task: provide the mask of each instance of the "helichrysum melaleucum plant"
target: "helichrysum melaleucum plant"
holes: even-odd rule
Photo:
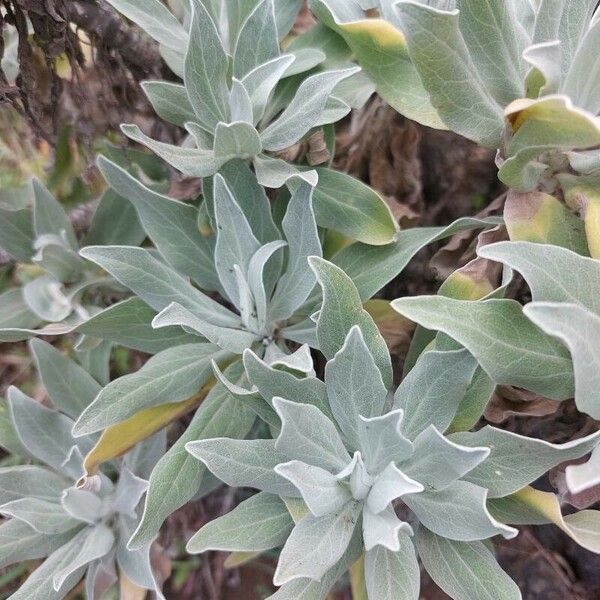
[[[10,598],[15,600],[37,598],[52,600],[64,598],[83,579],[87,599],[98,598],[114,585],[131,590],[143,588],[153,590],[163,598],[150,565],[150,544],[132,553],[125,547],[138,521],[137,507],[147,487],[147,478],[154,463],[165,450],[165,438],[160,434],[148,440],[123,458],[108,465],[81,489],[75,484],[84,474],[83,459],[96,441],[96,435],[73,438],[71,431],[74,421],[102,387],[83,367],[44,342],[35,339],[30,346],[40,370],[42,381],[53,401],[53,408],[42,405],[13,387],[8,390],[9,421],[3,425],[1,444],[10,448],[17,458],[29,464],[0,468],[0,512],[7,520],[0,527],[0,565],[4,566],[33,559],[45,559]]]
[[[79,243],[69,218],[62,206],[39,181],[33,180],[32,184],[9,195],[0,204],[0,246],[21,264],[18,274],[22,283],[20,288],[11,289],[0,295],[0,341],[8,342],[24,340],[36,335],[58,335],[72,331],[95,312],[93,294],[99,290],[115,290],[114,280],[98,274],[96,267],[78,255]],[[107,196],[87,237],[101,242],[117,239],[121,232],[123,240],[140,243],[144,236],[134,211],[119,209],[119,203]],[[101,220],[106,218],[110,219],[119,215],[121,227],[111,224],[111,232],[101,230]]]
[[[598,444],[600,433],[560,446],[489,427],[476,432],[445,434],[455,418],[476,367],[466,350],[424,352],[391,399],[389,395],[390,358],[372,320],[362,310],[352,310],[352,283],[339,269],[319,258],[310,259],[324,290],[324,301],[317,320],[317,335],[322,349],[329,358],[323,382],[309,375],[301,378],[284,371],[272,371],[249,349],[243,358],[252,390],[236,390],[239,398],[259,394],[277,414],[276,439],[207,439],[188,443],[185,448],[228,485],[252,487],[261,491],[228,514],[205,526],[189,542],[188,551],[201,552],[210,549],[256,552],[282,546],[273,583],[283,586],[272,598],[324,598],[337,579],[365,552],[365,580],[369,599],[419,598],[419,571],[417,554],[435,581],[453,598],[520,598],[518,588],[502,571],[483,541],[499,534],[512,539],[518,531],[505,523],[548,522],[527,496],[540,493],[525,487],[557,463],[586,454]],[[588,511],[563,519],[558,510],[561,527],[590,550],[600,553],[600,513]],[[554,508],[560,506],[551,494],[546,499]],[[585,521],[590,537],[578,531]]]
[[[589,364],[600,365],[594,341],[600,322],[594,297],[598,283],[597,262],[584,257],[600,258],[599,242],[600,186],[600,106],[598,102],[600,78],[596,67],[600,36],[597,2],[590,0],[557,3],[550,1],[481,2],[473,0],[339,2],[335,0],[312,0],[313,9],[325,23],[341,33],[383,95],[402,113],[434,127],[447,127],[475,141],[498,150],[499,178],[510,187],[503,215],[512,244],[481,249],[480,256],[501,261],[521,272],[529,282],[536,303],[525,308],[525,315],[568,348],[574,361],[575,375],[564,348],[539,337],[539,330],[523,319],[520,307],[510,300],[494,300],[478,306],[441,298],[400,299],[394,304],[401,313],[424,326],[446,332],[472,351],[494,382],[518,385],[560,400],[575,396],[579,408],[597,418],[600,411]],[[517,359],[534,350],[545,354],[542,364],[556,363],[554,382],[539,366],[517,367]],[[383,63],[375,58],[383,47],[391,58]]]
[[[279,41],[288,31],[281,23],[281,14],[297,14],[298,4],[265,0],[242,3],[216,3],[194,0],[190,3],[189,32],[163,7],[154,7],[146,3],[115,0],[113,4],[144,27],[158,39],[154,8],[167,19],[159,28],[173,30],[177,54],[183,63],[175,69],[183,78],[183,86],[165,82],[147,82],[143,88],[160,116],[186,128],[192,142],[181,147],[158,142],[144,135],[136,125],[124,125],[122,131],[132,139],[144,144],[185,174],[200,177],[213,175],[234,158],[251,159],[261,185],[278,188],[300,170],[269,154],[283,150],[297,143],[312,129],[338,121],[350,111],[350,106],[342,99],[332,94],[338,84],[358,71],[356,65],[307,73],[324,62],[327,56],[318,49],[305,48],[300,51],[281,54]],[[292,82],[292,96],[286,90],[274,93],[283,77]],[[314,184],[317,180],[313,171],[304,176]],[[302,80],[288,78],[302,73],[308,75]]]

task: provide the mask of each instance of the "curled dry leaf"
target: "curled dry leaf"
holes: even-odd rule
[[[558,409],[559,403],[524,389],[511,386],[498,386],[487,408],[484,416],[489,422],[496,423],[502,423],[512,416],[516,416],[520,417],[531,416],[539,417],[554,414]]]
[[[465,265],[476,257],[476,250],[482,246],[507,239],[507,234],[505,226],[499,226],[492,229],[483,231],[478,234],[471,231],[464,231],[456,234],[443,246],[436,253],[430,261],[430,265],[439,279],[445,279],[457,268]],[[505,198],[505,194],[498,197],[483,210],[476,215],[478,219],[501,214]],[[501,268],[499,265],[492,265],[487,261],[491,281],[495,282],[499,276]]]

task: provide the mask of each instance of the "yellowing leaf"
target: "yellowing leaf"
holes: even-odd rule
[[[514,154],[520,150],[530,147],[548,147],[568,149],[580,149],[593,147],[600,144],[600,119],[591,114],[574,106],[567,96],[555,95],[536,99],[518,99],[511,103],[505,110],[505,116],[512,129],[514,135],[509,145],[509,154]]]
[[[585,510],[565,516],[562,515],[559,500],[555,494],[540,491],[528,486],[511,496],[515,500],[534,510],[556,525],[581,546],[593,552],[600,554],[600,511],[590,510]]]
[[[598,259],[600,259],[600,197],[594,197],[588,202],[585,213],[585,228],[588,246],[591,257]]]
[[[119,575],[119,596],[120,600],[144,600],[147,595],[147,590],[137,585],[128,578],[122,570]]]
[[[368,600],[368,597],[365,578],[364,563],[364,554],[362,554],[360,558],[354,563],[350,569],[350,579],[352,596],[352,600]]]
[[[333,29],[342,36],[354,54],[357,61],[377,86],[378,93],[396,110],[407,117],[427,126],[439,129],[447,129],[434,108],[408,53],[405,35],[386,20],[375,18],[343,23],[335,17],[325,3],[320,0],[313,0],[310,7],[320,21]]]
[[[583,222],[562,203],[551,195],[541,192],[519,193],[512,190],[508,195],[504,210],[504,218],[511,241],[525,241],[551,244],[564,247],[583,255],[588,255]]]
[[[101,464],[105,462],[123,455],[140,442],[163,428],[170,423],[198,406],[215,384],[215,379],[211,378],[207,384],[196,394],[184,401],[173,403],[168,403],[142,410],[123,422],[113,425],[105,430],[96,444],[85,458],[84,463],[85,474],[80,482],[81,486],[88,477],[96,474]]]
[[[226,559],[223,566],[227,569],[231,569],[236,568],[245,564],[249,562],[255,558],[260,555],[260,552],[249,552],[237,551],[231,553]]]

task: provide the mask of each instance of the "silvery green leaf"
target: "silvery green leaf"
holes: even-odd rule
[[[264,190],[258,182],[255,176],[244,160],[234,159],[223,166],[219,173],[224,179],[237,204],[244,214],[256,238],[263,244],[274,240],[281,239],[281,235],[273,220],[270,202]],[[208,192],[205,186],[205,197]],[[205,180],[205,184],[210,183]]]
[[[20,441],[14,426],[11,420],[7,403],[5,399],[0,396],[0,447],[8,453],[16,457],[23,457],[27,456],[27,452]],[[0,493],[0,498],[2,497]]]
[[[188,176],[205,177],[212,175],[218,171],[220,167],[232,157],[216,158],[213,151],[203,148],[191,148],[179,146],[157,141],[145,135],[137,125],[125,124],[121,126],[122,132],[131,139],[147,147],[172,166]]]
[[[0,469],[0,505],[25,497],[32,497],[51,502],[57,502],[64,488],[68,487],[69,481],[48,469],[33,465],[21,465]]]
[[[288,52],[294,57],[294,61],[290,63],[284,74],[284,77],[288,77],[309,71],[325,61],[327,57],[326,54],[317,48],[303,47],[295,49],[288,49]]]
[[[573,396],[572,365],[564,347],[534,326],[524,314],[521,305],[512,300],[496,299],[481,301],[462,301],[438,296],[401,298],[392,302],[393,308],[408,318],[429,329],[439,330],[452,337],[469,350],[492,379],[498,384],[507,384],[522,387],[560,401]]]
[[[419,600],[420,571],[413,543],[407,535],[400,534],[400,550],[393,552],[379,544],[365,554],[365,581],[369,600]]]
[[[485,88],[500,106],[505,106],[515,99],[523,96],[523,80],[527,70],[521,55],[529,42],[529,37],[521,24],[517,19],[517,10],[514,2],[496,2],[492,0],[475,1],[469,0],[457,0],[456,4],[460,12],[460,29],[477,72],[484,84]]]
[[[42,558],[53,552],[69,541],[74,535],[72,531],[57,535],[48,535],[39,533],[24,522],[16,519],[11,519],[0,524],[0,547],[2,551],[0,557],[0,567],[5,567],[12,564],[24,561]]]
[[[292,461],[280,464],[274,468],[277,473],[290,481],[300,492],[304,501],[312,514],[317,517],[341,510],[346,503],[352,501],[352,496],[349,491],[334,475],[322,468],[299,461],[293,459]]]
[[[153,567],[151,563],[151,549],[152,545],[150,542],[135,550],[129,550],[126,545],[127,540],[129,539],[135,528],[136,524],[136,520],[122,516],[118,520],[118,529],[119,533],[116,548],[116,561],[119,567],[133,583],[140,587],[153,591],[156,596],[157,600],[165,600],[156,577],[153,571]]]
[[[568,348],[573,360],[573,366],[575,373],[575,396],[577,408],[595,418],[600,418],[600,404],[598,400],[598,382],[600,375],[598,368],[600,361],[600,350],[597,343],[597,336],[600,332],[600,316],[576,304],[566,303],[534,302],[527,305],[524,314],[547,333],[562,341]]]
[[[327,100],[325,107],[320,117],[314,125],[316,127],[331,124],[341,120],[351,111],[351,107],[344,101],[334,96],[330,96]]]
[[[38,250],[36,254],[32,257],[32,263],[37,265],[56,279],[62,282],[72,282],[77,280],[81,276],[84,264],[83,262],[73,250],[65,247],[63,242],[59,239],[53,240],[46,240],[51,234],[38,237],[35,246]]]
[[[452,441],[469,446],[487,446],[492,450],[487,460],[465,475],[465,479],[488,489],[490,497],[501,497],[514,493],[537,479],[558,464],[584,456],[597,446],[600,440],[600,432],[562,444],[554,444],[541,440],[527,437],[493,427],[488,426],[474,433],[464,432],[451,435]]]
[[[460,134],[483,145],[497,148],[501,142],[504,123],[502,109],[493,97],[479,73],[459,28],[459,10],[447,11],[422,4],[403,0],[396,5],[408,42],[409,54],[443,122]]]
[[[279,47],[273,0],[259,0],[240,28],[233,54],[233,73],[236,78],[241,79],[256,67],[270,60],[279,56]]]
[[[185,47],[188,37],[188,33],[175,17],[160,0],[108,0],[108,2],[129,19],[138,25],[155,40],[161,44],[176,51],[182,51]]]
[[[488,507],[493,516],[497,519],[505,523],[513,525],[541,525],[553,523],[548,517],[542,514],[532,506],[526,504],[519,500],[516,494],[499,498],[488,499]]]
[[[54,405],[60,410],[75,420],[97,395],[101,388],[100,384],[82,367],[49,344],[37,339],[30,341],[29,347],[33,356],[43,384]]]
[[[0,508],[0,513],[5,517],[10,517],[22,521],[41,534],[53,535],[64,533],[82,525],[82,522],[71,517],[64,511],[60,504],[37,498],[20,498],[4,504]]]
[[[315,286],[316,278],[308,263],[308,256],[322,256],[322,250],[313,210],[313,188],[303,181],[293,192],[282,222],[282,228],[289,246],[288,259],[285,272],[279,280],[268,311],[269,318],[274,321],[283,320],[292,316],[299,307],[303,305]]]
[[[229,381],[220,370],[216,363],[212,361],[213,370],[216,378],[227,389],[231,396],[255,412],[257,416],[268,424],[272,429],[278,430],[279,426],[279,418],[271,406],[257,391],[255,387],[251,390],[245,388]]]
[[[229,122],[228,90],[226,81],[229,63],[215,24],[201,0],[191,0],[192,22],[190,32],[190,37],[185,62],[184,81],[190,102],[202,127],[211,133],[220,121]]]
[[[287,245],[285,241],[281,240],[275,240],[260,247],[250,259],[248,267],[248,283],[255,306],[256,314],[256,318],[259,328],[264,328],[267,323],[267,302],[270,296],[269,282],[274,278],[271,274],[275,275],[274,269],[278,271],[279,263],[274,264],[270,260],[276,252]]]
[[[255,126],[253,115],[253,110],[252,101],[247,90],[242,82],[234,77],[232,80],[229,101],[232,122],[241,121]]]
[[[142,243],[147,235],[139,220],[135,207],[127,202],[112,189],[107,189],[103,194],[95,211],[89,228],[82,241],[82,245],[138,245]]]
[[[306,344],[313,348],[318,349],[318,343],[316,333],[316,327],[314,322],[310,318],[306,318],[290,326],[284,327],[281,331],[283,337],[288,340],[301,344]]]
[[[258,335],[263,333],[259,328],[256,316],[256,312],[253,295],[245,276],[238,264],[233,264],[233,270],[236,278],[239,297],[239,309],[242,323],[245,328],[251,331],[256,331]]]
[[[258,182],[264,187],[277,189],[283,186],[291,179],[296,177],[305,181],[313,187],[317,185],[318,179],[318,173],[314,170],[301,170],[295,166],[281,159],[270,157],[262,154],[255,157],[253,162]]]
[[[273,400],[273,405],[282,422],[282,428],[275,445],[277,451],[285,457],[280,463],[295,459],[333,471],[340,471],[346,467],[351,459],[332,421],[327,417],[316,407],[312,405],[289,401],[276,396]]]
[[[360,514],[361,504],[356,502],[350,502],[338,511],[320,517],[316,517],[310,514],[304,517],[294,528],[287,540],[281,552],[273,581],[275,585],[282,585],[292,580],[305,577],[318,580],[341,559],[349,544]]]
[[[571,465],[567,466],[565,471],[566,481],[569,491],[573,494],[577,494],[595,486],[600,484],[600,446],[596,446],[587,462],[580,464]]]
[[[283,39],[288,34],[294,23],[302,6],[302,0],[274,0],[278,39]]]
[[[123,346],[151,354],[157,353],[168,348],[184,344],[197,343],[197,336],[185,332],[177,326],[154,329],[151,324],[157,313],[138,297],[131,297],[103,310],[81,324],[76,330],[81,333],[110,341]]]
[[[500,167],[498,177],[504,184],[521,192],[528,192],[534,190],[543,176],[548,172],[548,165],[535,159],[544,153],[553,149],[547,146],[539,147],[534,146],[518,151],[503,162]]]
[[[435,534],[423,527],[419,527],[416,538],[417,551],[425,568],[435,582],[455,600],[521,600],[521,593],[518,587],[500,567],[491,551],[481,542],[462,542],[446,539]]]
[[[443,489],[470,472],[487,459],[490,454],[490,449],[482,442],[479,447],[470,444],[466,446],[460,445],[442,435],[434,425],[430,425],[414,439],[414,454],[401,467],[406,474],[419,480],[427,490],[434,491]]]
[[[415,514],[419,521],[431,531],[443,537],[459,541],[472,541],[485,539],[500,534],[509,540],[517,535],[518,531],[495,520],[486,508],[487,490],[467,481],[458,480],[440,491],[424,491],[420,493],[404,496],[403,500]]]
[[[363,543],[361,537],[359,528],[355,528],[355,531],[346,550],[336,565],[323,574],[319,581],[308,578],[301,578],[292,580],[283,586],[271,596],[269,596],[269,600],[325,600],[329,592],[334,585],[362,555],[363,549]]]
[[[9,328],[24,328],[26,329],[36,327],[40,322],[40,318],[31,312],[27,306],[23,298],[23,294],[20,288],[9,289],[0,294],[0,329]]]
[[[364,341],[382,375],[385,387],[391,386],[392,380],[392,370],[390,356],[385,342],[372,318],[363,307],[358,291],[349,276],[337,266],[318,257],[310,257],[309,262],[323,291],[323,303],[317,322],[317,336],[320,349],[327,358],[331,358],[344,344],[347,334],[354,325],[360,326]]]
[[[354,499],[362,501],[367,497],[376,478],[368,472],[365,465],[360,451],[355,451],[351,461],[347,466],[336,474],[336,478],[341,481],[345,480],[348,482],[351,493]]]
[[[418,494],[424,490],[423,485],[409,477],[404,473],[391,461],[387,466],[376,478],[366,500],[366,506],[372,513],[377,514],[385,510],[392,501],[400,497],[404,497],[408,494]]]
[[[313,75],[305,79],[298,88],[293,99],[278,119],[269,125],[261,134],[261,140],[264,148],[271,151],[281,150],[292,145],[298,141],[318,122],[325,107],[327,99],[336,85],[344,79],[357,72],[359,68],[351,68],[324,72]]]
[[[360,329],[356,324],[350,330],[342,347],[325,366],[325,378],[329,403],[334,417],[351,449],[362,449],[359,424],[361,416],[367,418],[380,416],[384,409],[387,396],[387,390],[373,357],[365,343]]]
[[[247,220],[223,178],[218,174],[214,180],[214,206],[217,231],[215,250],[215,263],[218,275],[222,285],[231,301],[239,308],[240,300],[237,280],[233,268],[236,263],[243,273],[247,273],[248,265],[252,255],[259,249],[260,244],[253,233]]]
[[[535,90],[528,90],[530,96],[546,95],[558,92],[562,78],[561,67],[561,46],[559,40],[554,40],[531,45],[526,48],[523,53],[523,58],[534,68],[534,72],[528,75],[527,83],[531,80],[535,82],[537,72],[542,75],[544,81],[537,94],[533,93]]]
[[[74,434],[80,436],[98,431],[125,420],[141,410],[167,402],[177,402],[185,400],[199,390],[212,374],[211,359],[223,360],[224,356],[213,344],[196,343],[167,349],[153,356],[137,371],[115,379],[100,391],[93,402],[85,409],[73,427]]]
[[[561,65],[563,73],[567,72],[582,38],[589,24],[596,5],[592,0],[573,0],[569,3],[562,0],[541,0],[537,11],[533,36],[533,43],[559,39],[563,48]]]
[[[71,433],[73,421],[61,413],[49,409],[27,396],[14,387],[8,389],[8,400],[14,425],[20,440],[30,455],[59,471],[64,471],[67,475],[76,479],[82,474],[75,467],[63,466],[64,462],[68,458],[74,443]]]
[[[71,314],[73,307],[71,301],[65,293],[63,285],[51,275],[43,275],[25,284],[23,288],[23,296],[28,308],[40,318],[46,321],[55,322],[62,321]]]
[[[89,532],[87,528],[77,534],[53,552],[27,579],[11,597],[11,600],[49,600],[62,600],[69,591],[78,583],[85,571],[85,567],[81,566],[63,581],[60,590],[56,590],[53,585],[55,574],[69,568],[76,558]]]
[[[37,237],[47,234],[53,234],[58,236],[74,250],[78,248],[77,240],[72,226],[68,216],[62,206],[50,193],[43,185],[40,181],[34,178],[32,182],[34,195],[33,214],[33,224],[35,233]]]
[[[90,491],[73,487],[64,490],[60,501],[65,512],[73,518],[81,522],[85,522],[91,525],[94,525],[99,522],[101,518],[107,515],[109,509],[98,495]]]
[[[355,284],[363,301],[370,298],[402,271],[419,250],[431,243],[443,239],[461,231],[484,228],[500,224],[496,218],[486,219],[465,218],[459,219],[448,226],[442,227],[419,227],[398,231],[395,242],[379,246],[375,246],[363,243],[357,243],[347,246],[334,256],[331,261],[347,273]],[[372,264],[377,264],[377,269],[372,268]]]
[[[185,48],[183,48],[179,51],[174,50],[164,45],[159,45],[159,52],[162,58],[171,71],[181,79],[184,77],[185,65]]]
[[[366,105],[370,98],[376,91],[376,87],[372,80],[365,71],[362,71],[339,83],[334,90],[335,98],[343,102],[352,108],[357,109],[361,109]]]
[[[95,594],[100,597],[111,589],[118,580],[114,562],[112,556],[108,555],[90,563],[85,574],[85,590],[86,598],[93,599]]]
[[[57,323],[49,323],[38,329],[13,328],[7,327],[0,329],[0,341],[5,342],[14,342],[26,340],[36,336],[50,335],[48,336],[65,335],[71,333],[84,321],[83,317],[77,314],[71,314],[61,322]]]
[[[126,467],[120,471],[119,478],[116,488],[114,497],[112,500],[112,510],[133,519],[137,519],[136,509],[148,486],[148,482],[134,474]]]
[[[180,84],[164,81],[145,81],[141,83],[142,88],[156,113],[162,119],[170,123],[183,127],[185,123],[195,119],[195,114],[184,86]]]
[[[59,591],[67,581],[83,567],[89,563],[107,554],[113,546],[115,541],[114,535],[109,527],[103,524],[99,524],[89,530],[83,540],[76,555],[71,559],[67,565],[56,571],[53,577],[53,586],[55,591]]]
[[[394,552],[398,551],[400,547],[400,542],[399,537],[405,535],[413,536],[413,530],[409,524],[400,520],[395,513],[393,507],[389,506],[384,510],[378,513],[374,513],[365,505],[363,512],[363,521],[362,525],[364,545],[367,552],[377,547],[383,547]]]
[[[578,107],[588,111],[595,116],[600,112],[600,103],[597,98],[600,91],[600,75],[597,64],[590,58],[597,52],[600,45],[600,21],[596,21],[589,28],[579,46],[571,64],[561,90],[570,96]]]
[[[309,345],[305,344],[301,346],[295,351],[291,353],[287,353],[273,342],[266,347],[264,361],[272,367],[277,369],[288,370],[296,373],[300,376],[305,375],[309,377],[315,377],[314,364]]]
[[[214,152],[213,148],[214,144],[214,139],[213,132],[206,131],[202,126],[197,123],[192,121],[189,121],[183,124],[189,135],[182,143],[181,146],[185,148],[191,148],[195,145],[197,149],[198,149],[214,156]],[[227,160],[231,157],[227,157],[220,162]]]
[[[231,396],[222,384],[217,384],[209,393],[195,413],[187,429],[162,458],[158,462],[151,474],[142,518],[129,544],[132,549],[139,549],[153,541],[165,519],[172,513],[194,497],[204,481],[208,480],[208,474],[203,464],[191,456],[185,449],[185,443],[195,440],[222,436],[244,438],[255,420],[255,414]],[[241,361],[233,363],[224,373],[231,380],[239,379],[243,371]]]
[[[252,104],[253,119],[252,121],[255,125],[260,122],[263,116],[270,96],[278,82],[296,58],[291,54],[287,54],[274,58],[257,66],[246,74],[241,80],[241,82],[248,93]]]
[[[431,424],[443,432],[449,427],[472,380],[477,363],[466,349],[451,351],[429,351],[422,353],[415,365],[396,390],[394,397],[394,407],[404,409],[403,434],[412,439]]]
[[[224,158],[237,157],[245,159],[253,157],[262,151],[262,147],[259,135],[255,128],[249,123],[241,121],[237,121],[228,124],[220,122],[216,125],[214,143],[214,152],[217,159]]]
[[[80,254],[106,270],[121,283],[130,289],[155,310],[162,310],[171,303],[176,302],[191,311],[210,316],[215,323],[224,326],[236,326],[240,319],[233,313],[189,284],[187,280],[174,270],[152,256],[148,250],[124,246],[102,247],[98,246],[81,249]]]
[[[481,247],[477,252],[480,256],[506,264],[523,275],[532,293],[532,301],[563,302],[580,305],[600,315],[600,299],[595,291],[600,282],[600,261],[579,255],[565,248],[552,245],[518,241],[500,242]]]
[[[187,552],[195,554],[210,550],[260,552],[281,546],[285,541],[293,528],[293,522],[285,505],[279,497],[272,494],[261,492],[251,497],[240,504],[230,512],[210,522],[204,526],[191,538],[186,547]]]
[[[600,151],[597,149],[586,151],[574,151],[566,153],[570,164],[573,169],[581,173],[589,174],[598,169],[600,169]]]
[[[16,259],[23,262],[29,262],[33,253],[34,237],[32,217],[31,211],[25,208],[17,210],[12,210],[0,208],[0,247]]]
[[[413,448],[412,443],[401,434],[403,414],[403,410],[394,410],[384,415],[371,418],[360,417],[358,425],[358,435],[360,442],[359,446],[361,450],[368,472],[373,473],[380,473],[390,461],[400,462],[406,459],[412,454]]]
[[[197,316],[187,309],[176,303],[171,303],[156,316],[152,323],[154,327],[159,328],[165,326],[181,325],[188,331],[195,331],[224,350],[237,354],[240,354],[254,343],[260,340],[260,336],[241,328],[241,322],[235,327],[228,327],[214,324]]]
[[[245,350],[243,357],[244,366],[250,381],[258,390],[263,397],[271,406],[274,397],[287,396],[296,402],[315,406],[327,416],[331,417],[325,384],[316,377],[310,376],[299,378],[288,372],[276,368],[266,363],[250,350]]]
[[[160,459],[165,454],[167,446],[167,431],[163,429],[139,443],[125,456],[124,465],[133,474],[142,479],[147,481],[153,469]]]
[[[204,289],[213,290],[218,289],[219,283],[214,269],[213,254],[214,243],[212,239],[201,235],[196,226],[197,210],[192,206],[152,191],[116,164],[99,155],[97,162],[100,171],[114,190],[133,204],[146,231],[163,257],[180,272],[189,276]]]
[[[277,449],[274,440],[239,440],[224,438],[215,438],[189,442],[185,446],[186,450],[193,456],[204,463],[211,472],[228,485],[234,487],[250,487],[282,496],[300,496],[295,486],[274,471],[275,466],[286,461],[286,455]]]

